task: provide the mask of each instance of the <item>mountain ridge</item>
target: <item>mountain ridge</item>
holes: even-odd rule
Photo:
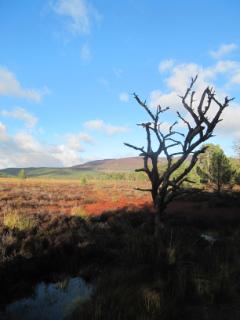
[[[28,177],[55,176],[67,177],[76,175],[77,173],[92,172],[132,172],[136,169],[143,167],[143,158],[138,156],[136,157],[112,158],[95,160],[86,162],[82,164],[76,165],[69,167],[42,167],[10,168],[0,169],[0,176],[12,177],[16,177],[21,169],[24,169]],[[160,158],[158,163],[163,163],[166,161],[164,158]]]

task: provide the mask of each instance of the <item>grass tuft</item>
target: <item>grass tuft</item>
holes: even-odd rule
[[[36,226],[36,222],[32,217],[24,215],[15,210],[4,213],[3,224],[10,229],[14,229],[15,228],[20,230],[24,230],[31,229]]]
[[[80,217],[83,219],[85,219],[89,218],[89,215],[87,211],[82,207],[73,207],[71,211],[71,215],[75,216]]]

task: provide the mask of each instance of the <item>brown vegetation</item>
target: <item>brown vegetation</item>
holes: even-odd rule
[[[206,192],[190,193],[169,204],[165,230],[154,238],[154,217],[149,198],[142,198],[142,193],[132,190],[132,182],[124,181],[101,181],[99,185],[91,183],[82,185],[77,181],[52,181],[28,180],[20,181],[8,179],[1,182],[0,200],[1,204],[0,227],[0,277],[1,289],[4,295],[0,295],[0,307],[13,300],[32,293],[33,284],[40,281],[57,280],[65,275],[80,275],[97,282],[91,299],[84,304],[80,303],[72,315],[72,319],[133,319],[138,314],[142,314],[142,319],[205,319],[205,312],[210,319],[222,319],[218,306],[227,311],[230,319],[238,319],[240,298],[238,281],[239,251],[240,198],[238,193],[223,193],[220,198],[216,193]],[[213,241],[206,240],[203,235],[213,236]]]
[[[78,181],[56,180],[30,180],[20,181],[16,179],[1,179],[0,194],[0,217],[6,213],[14,210],[25,215],[43,214],[60,215],[71,215],[74,208],[81,208],[91,215],[98,215],[106,211],[127,207],[138,207],[149,203],[150,199],[147,195],[143,197],[139,192],[133,190],[133,182],[123,181],[94,181],[82,184]]]

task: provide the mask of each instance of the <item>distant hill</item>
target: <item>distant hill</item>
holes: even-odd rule
[[[87,173],[106,172],[133,172],[135,169],[143,167],[143,159],[140,157],[126,157],[128,158],[110,159],[98,160],[87,162],[83,164],[77,165],[71,167],[53,168],[44,167],[34,168],[35,167],[24,168],[27,177],[52,178],[73,178],[80,178],[83,173]],[[22,168],[8,168],[0,170],[0,177],[16,177],[21,169]],[[160,164],[167,161],[162,157],[159,161]]]
[[[111,159],[97,160],[88,162],[80,165],[73,166],[72,168],[76,170],[93,171],[114,172],[134,171],[135,169],[143,167],[143,159],[140,157],[125,157],[127,158]],[[161,163],[164,163],[166,159],[162,158],[158,161]]]
[[[106,172],[133,172],[137,168],[141,168],[143,165],[143,159],[140,157],[126,157],[128,158],[98,160],[87,162],[83,164],[72,166],[74,167],[52,168],[45,167],[33,168],[35,167],[24,168],[25,172],[28,177],[65,178],[76,178],[80,177],[83,173]],[[0,170],[0,177],[16,177],[21,169],[22,168],[8,168]],[[164,163],[164,158],[159,161],[163,161]]]
[[[111,159],[97,160],[88,162],[80,165],[73,166],[72,168],[76,170],[93,171],[110,171],[114,172],[119,171],[133,171],[137,168],[139,168],[143,165],[143,161],[142,158],[138,157],[127,157],[129,158]]]

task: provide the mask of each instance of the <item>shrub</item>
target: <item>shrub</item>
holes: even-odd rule
[[[81,178],[81,183],[82,185],[86,185],[87,183],[87,178],[85,176]]]
[[[16,229],[22,230],[31,229],[36,226],[36,221],[31,217],[24,215],[21,214],[15,210],[7,212],[4,214],[3,223],[6,227],[7,227],[11,229],[18,228]]]
[[[240,184],[240,170],[236,172],[234,177],[234,181],[236,184]]]
[[[77,216],[82,218],[83,219],[87,219],[89,215],[88,214],[86,210],[82,207],[73,207],[71,211],[71,213],[73,216]]]
[[[18,174],[18,178],[21,179],[26,179],[26,174],[24,169],[21,169]]]

